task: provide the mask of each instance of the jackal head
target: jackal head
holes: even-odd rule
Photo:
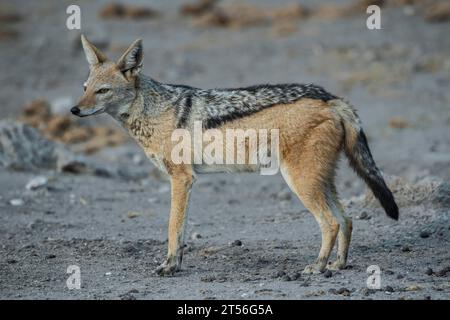
[[[125,52],[117,62],[111,61],[93,45],[82,35],[81,38],[82,44],[90,69],[89,77],[84,84],[84,93],[77,105],[71,108],[71,112],[75,115],[82,117],[98,114],[105,112],[114,116],[116,116],[125,110],[136,97],[136,78],[142,67],[143,56],[142,41],[141,39],[136,40]]]

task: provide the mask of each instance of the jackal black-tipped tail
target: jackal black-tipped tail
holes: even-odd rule
[[[367,140],[363,130],[359,129],[356,142],[350,150],[345,151],[351,165],[357,173],[366,183],[372,191],[375,197],[379,200],[387,215],[393,219],[398,220],[399,210],[392,193],[386,184],[380,171],[377,167],[372,157],[371,152],[367,143]]]
[[[340,114],[345,131],[345,153],[351,166],[362,179],[364,180],[380,203],[389,217],[398,220],[399,210],[392,193],[385,183],[384,179],[373,158],[364,132],[360,126],[358,117],[353,109],[347,104],[342,101],[334,102],[336,111]]]

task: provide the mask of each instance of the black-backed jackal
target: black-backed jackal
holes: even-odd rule
[[[160,275],[170,274],[180,268],[183,254],[183,236],[190,191],[197,173],[215,171],[215,166],[209,171],[206,165],[187,163],[175,163],[170,155],[175,145],[171,134],[177,129],[184,129],[192,133],[195,121],[200,122],[203,132],[224,132],[228,129],[279,129],[278,152],[280,170],[288,185],[318,221],[322,234],[322,243],[317,260],[303,270],[307,273],[322,272],[325,268],[340,269],[345,268],[352,229],[352,221],[346,215],[338,199],[334,182],[335,170],[339,155],[343,150],[350,164],[371,189],[389,216],[398,220],[398,208],[393,197],[373,159],[357,114],[347,103],[318,86],[297,84],[265,85],[242,88],[205,90],[187,86],[163,84],[141,74],[143,58],[142,40],[136,40],[115,64],[82,36],[82,43],[90,68],[90,74],[84,86],[85,92],[77,105],[70,110],[73,114],[82,117],[106,112],[119,122],[136,140],[156,166],[171,176],[171,206],[168,233],[168,259],[156,270]],[[255,171],[259,166],[247,164],[236,166],[226,164],[226,171]],[[328,259],[337,238],[337,261],[327,266]],[[223,144],[224,149],[235,147]]]

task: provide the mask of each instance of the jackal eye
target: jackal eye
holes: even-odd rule
[[[108,92],[110,89],[106,88],[102,88],[98,90],[95,92],[99,94],[104,94]]]
[[[87,87],[84,83],[83,87],[83,91],[86,91]]]

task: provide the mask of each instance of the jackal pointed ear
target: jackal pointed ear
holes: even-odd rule
[[[88,62],[90,66],[97,64],[105,62],[108,58],[102,53],[92,44],[88,41],[84,35],[81,35],[81,39],[83,48]]]
[[[118,61],[117,65],[122,72],[127,76],[129,75],[136,76],[140,71],[142,67],[143,61],[143,52],[142,39],[137,39],[125,52]]]

